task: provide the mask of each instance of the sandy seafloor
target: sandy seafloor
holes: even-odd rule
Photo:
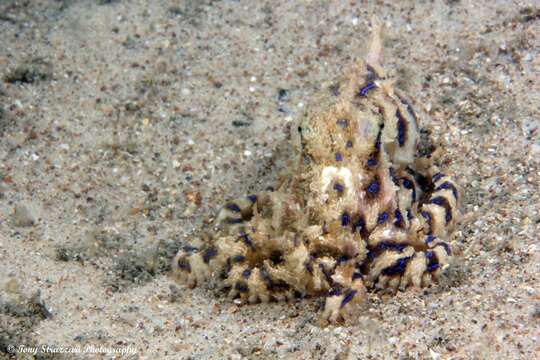
[[[198,1],[2,0],[0,10],[0,358],[33,358],[22,349],[48,344],[52,349],[82,349],[79,355],[36,353],[35,358],[237,359],[539,359],[540,351],[539,225],[540,221],[540,3],[536,1],[308,1],[260,1],[204,0]],[[387,67],[399,75],[398,85],[408,93],[443,152],[442,165],[463,187],[462,221],[452,241],[457,257],[437,286],[390,296],[370,292],[368,305],[356,324],[319,327],[320,299],[302,299],[293,302],[238,306],[210,286],[190,290],[175,282],[168,273],[170,260],[180,245],[202,243],[197,234],[208,228],[224,200],[266,188],[286,163],[289,129],[315,92],[341,72],[342,67],[365,53],[371,14],[376,14],[387,24],[385,50]],[[84,353],[85,346],[137,350],[134,355]]]

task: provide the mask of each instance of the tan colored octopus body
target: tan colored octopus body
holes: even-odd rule
[[[298,127],[300,155],[288,177],[276,191],[257,194],[228,203],[219,215],[215,233],[209,243],[200,249],[188,248],[180,250],[173,262],[173,269],[179,279],[193,287],[215,277],[229,291],[229,295],[250,302],[291,299],[296,296],[319,295],[327,296],[322,319],[334,322],[356,316],[366,298],[366,287],[395,290],[429,285],[448,265],[452,250],[447,241],[458,217],[459,191],[451,179],[439,171],[432,163],[431,155],[419,151],[419,127],[417,115],[403,94],[394,87],[394,80],[388,77],[381,65],[380,23],[376,18],[373,22],[373,37],[368,56],[350,67],[336,84],[322,92],[303,116]]]

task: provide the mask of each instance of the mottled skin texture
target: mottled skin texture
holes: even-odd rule
[[[448,266],[451,250],[447,240],[459,216],[458,212],[460,195],[456,185],[433,164],[430,153],[419,151],[418,118],[404,94],[394,88],[394,79],[388,77],[381,64],[380,23],[374,19],[372,44],[367,58],[354,64],[331,86],[322,90],[299,122],[297,142],[298,154],[289,175],[275,191],[263,193],[232,201],[225,206],[218,218],[215,232],[202,249],[187,248],[180,250],[173,262],[173,270],[180,280],[193,287],[212,278],[218,279],[231,296],[250,302],[281,300],[307,295],[326,295],[326,301],[322,316],[325,321],[336,322],[356,316],[366,298],[366,288],[395,290],[429,285]]]

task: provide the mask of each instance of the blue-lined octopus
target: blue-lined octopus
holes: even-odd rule
[[[298,158],[288,177],[274,190],[231,201],[223,209],[218,217],[215,232],[209,242],[201,248],[186,247],[180,250],[173,262],[174,273],[191,287],[212,279],[220,281],[231,297],[249,303],[287,300],[298,296],[325,295],[326,299],[322,316],[325,321],[337,322],[349,319],[359,312],[366,298],[366,288],[395,290],[430,285],[448,265],[452,252],[448,239],[459,216],[460,192],[450,177],[441,172],[433,163],[431,153],[420,150],[418,116],[403,93],[394,88],[394,82],[381,65],[380,23],[376,18],[373,22],[373,36],[367,58],[354,63],[334,85],[323,90],[302,117],[298,127]]]

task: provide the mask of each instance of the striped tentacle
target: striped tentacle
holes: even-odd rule
[[[180,250],[173,260],[172,267],[173,272],[180,281],[185,283],[190,287],[194,287],[203,283],[214,275],[219,274],[227,268],[237,263],[241,263],[245,262],[251,249],[240,237],[225,236],[219,238],[215,244],[200,249],[189,247]]]
[[[362,306],[365,302],[367,297],[367,292],[364,283],[364,279],[358,264],[355,259],[348,259],[350,260],[338,261],[333,272],[331,283],[332,287],[327,293],[324,309],[322,313],[322,320],[334,323],[341,321],[346,321],[352,318],[356,318]]]
[[[231,268],[224,282],[225,286],[230,287],[229,293],[229,297],[234,298],[238,297],[243,300],[252,303],[259,302],[268,302],[271,300],[281,301],[293,299],[295,294],[290,285],[283,281],[275,279],[271,274],[270,265],[266,262],[260,266],[251,267],[247,264],[237,264]]]
[[[458,188],[454,183],[451,178],[437,171],[432,171],[433,175],[430,178],[433,188],[428,201],[422,205],[420,212],[420,218],[423,224],[420,234],[420,239],[425,248],[424,254],[426,266],[422,280],[422,284],[426,285],[430,283],[432,279],[437,277],[448,265],[452,252],[450,244],[446,240],[449,230],[454,226],[459,216],[459,204],[460,196]]]
[[[217,221],[218,224],[230,225],[232,226],[245,223],[250,220],[253,215],[255,205],[261,206],[267,199],[266,193],[259,193],[261,194],[248,195],[250,196],[235,199],[228,202],[221,210],[218,216]]]

